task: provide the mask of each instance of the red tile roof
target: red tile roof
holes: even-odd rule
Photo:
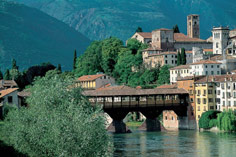
[[[96,75],[85,75],[78,78],[78,81],[91,81],[96,80],[96,79],[101,77],[106,75],[104,74],[98,74]]]
[[[18,88],[7,88],[9,89],[1,90],[0,93],[0,98],[1,98],[13,92],[18,90]]]
[[[152,33],[150,32],[137,32],[137,34],[138,34],[144,38],[152,38]]]
[[[177,42],[205,42],[207,41],[197,38],[191,38],[182,33],[174,33],[174,40]]]
[[[221,82],[232,81],[236,81],[236,74],[229,74],[227,75],[214,75],[206,76],[196,81],[196,83],[200,83],[213,82]]]
[[[141,51],[162,51],[162,49],[154,47],[150,47],[148,48]]]
[[[162,89],[167,89],[165,88],[172,89],[177,88],[177,84],[173,84],[169,85],[170,84],[164,84],[166,85],[162,85],[155,88]]]
[[[194,63],[190,64],[192,65],[205,64],[221,64],[221,63],[216,61],[210,60],[201,60],[201,61]]]
[[[170,70],[183,69],[190,69],[191,68],[190,65],[192,64],[187,64],[185,65],[181,65],[171,68]]]
[[[98,88],[97,90],[124,90],[131,89],[133,88],[123,85],[121,86],[111,86]]]

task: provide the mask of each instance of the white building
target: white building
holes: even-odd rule
[[[182,78],[188,76],[192,76],[192,74],[190,74],[191,69],[190,64],[186,64],[188,65],[181,65],[170,69],[170,83],[174,83],[177,82],[177,78]]]
[[[195,76],[207,75],[205,76],[212,75],[221,75],[221,66],[220,68],[221,63],[215,61],[209,60],[203,60],[195,63],[183,65],[178,66],[170,69],[170,81],[171,83],[175,83],[176,82],[178,78],[182,78],[188,76],[192,76],[197,75]]]
[[[190,64],[191,69],[190,74],[195,75],[221,75],[221,68],[220,65],[222,64],[216,61],[208,60],[203,60],[198,62]]]
[[[236,74],[232,74],[234,75],[228,75],[214,76],[213,80],[211,81],[216,83],[216,102],[217,110],[219,110],[221,111],[230,109],[235,110],[236,108]]]
[[[212,31],[213,39],[213,54],[223,54],[224,49],[227,47],[229,38],[229,33],[230,31],[228,27],[214,27]]]

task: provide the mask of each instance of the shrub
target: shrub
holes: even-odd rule
[[[218,125],[221,130],[228,131],[233,132],[231,131],[236,131],[236,117],[235,113],[231,110],[227,111],[225,111],[219,114],[217,120]]]
[[[221,112],[219,111],[207,111],[205,112],[204,112],[199,120],[199,127],[204,129],[208,129],[212,127],[210,125],[210,121],[211,119],[215,119],[217,118],[217,114]],[[214,123],[213,121],[212,123]]]
[[[209,128],[216,127],[218,122],[217,119],[211,119],[209,123]]]
[[[30,90],[32,95],[26,100],[30,107],[10,111],[7,116],[1,129],[3,133],[3,139],[5,143],[12,146],[20,152],[32,156],[107,156],[112,154],[113,148],[105,128],[105,119],[101,107],[92,107],[87,100],[81,93],[81,89],[74,89],[68,88],[73,82],[67,78],[62,78],[57,73],[40,79],[38,78]]]

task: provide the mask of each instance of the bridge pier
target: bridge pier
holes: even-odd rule
[[[161,129],[161,125],[158,119],[156,118],[162,113],[159,111],[155,111],[151,110],[149,111],[142,111],[142,112],[146,118],[146,119],[143,124],[139,127],[139,130],[152,131],[160,131]]]
[[[128,113],[127,111],[121,111],[117,110],[119,111],[115,110],[117,111],[106,111],[110,116],[113,120],[112,122],[107,129],[109,132],[118,133],[129,133],[131,132],[123,121],[123,120]]]

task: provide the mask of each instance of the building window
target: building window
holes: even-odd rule
[[[218,68],[221,66],[217,65],[217,69]]]
[[[214,106],[210,106],[210,109],[213,110],[214,110]]]
[[[193,98],[190,98],[190,101],[193,102]]]
[[[198,106],[198,111],[200,111],[200,106]]]
[[[217,95],[220,95],[220,90],[217,90]]]
[[[212,94],[212,90],[208,90],[208,94]]]
[[[220,73],[221,72],[217,71],[217,75],[220,75]]]
[[[221,88],[224,89],[224,83],[221,83]]]
[[[12,103],[13,101],[13,100],[12,96],[8,96],[8,103]]]
[[[205,89],[203,95],[205,96],[206,95],[206,91]]]
[[[234,107],[236,107],[236,101],[234,101]]]
[[[223,101],[223,106],[225,106],[225,101]]]
[[[165,116],[165,120],[167,120],[167,116]]]
[[[207,65],[205,65],[205,68],[207,68]]]
[[[234,98],[236,98],[236,92],[234,92],[233,95]]]
[[[174,117],[172,115],[172,120],[174,120]]]
[[[228,101],[228,106],[231,107],[231,103],[232,102]]]
[[[231,97],[231,93],[229,92],[227,92],[227,98],[230,98]]]
[[[208,75],[208,71],[206,71],[206,75]]]
[[[214,68],[214,65],[211,65],[211,68]]]
[[[216,44],[216,48],[218,48],[219,47],[219,43],[217,42]]]
[[[201,103],[201,99],[199,98],[197,98],[197,103],[200,104]]]
[[[201,95],[201,90],[198,90],[198,95]]]
[[[168,62],[169,61],[165,60],[165,64],[168,64]]]
[[[203,98],[203,104],[206,104],[206,98]]]
[[[211,71],[211,75],[214,75],[214,71]]]
[[[206,106],[204,106],[204,111],[206,111]]]
[[[208,99],[209,103],[213,102],[213,100],[214,99],[210,98]]]
[[[172,59],[172,64],[174,64],[174,61]]]

